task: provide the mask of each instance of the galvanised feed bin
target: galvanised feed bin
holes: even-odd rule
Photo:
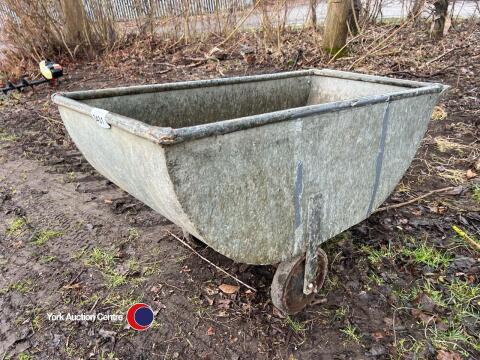
[[[300,311],[322,285],[328,263],[320,244],[368,217],[390,194],[410,164],[426,130],[433,108],[446,87],[440,84],[417,82],[328,70],[309,70],[265,75],[61,93],[52,95],[70,136],[89,162],[105,177],[220,253],[239,262],[251,264],[279,264],[271,289],[273,303],[288,314]]]

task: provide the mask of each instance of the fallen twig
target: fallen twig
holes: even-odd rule
[[[240,284],[255,292],[257,292],[257,290],[243,282],[239,279],[233,275],[232,275],[203,256],[195,250],[187,243],[183,240],[171,232],[167,230],[167,234],[168,233],[183,244],[186,247],[198,256],[209,264],[215,267],[215,268],[236,281]]]
[[[458,235],[472,247],[477,251],[479,251],[480,253],[480,243],[473,238],[467,233],[458,227],[454,225],[453,224],[452,228]]]
[[[405,202],[400,203],[378,208],[374,213],[380,212],[388,210],[405,206],[416,202],[422,199],[437,193],[440,193],[455,189],[455,187],[451,186],[452,187],[447,187],[439,189],[433,190],[429,192],[418,197],[412,199]]]
[[[454,51],[466,48],[470,46],[470,44],[467,44],[467,45],[456,47],[449,50],[431,60],[426,63],[426,65],[429,65],[434,62],[439,60],[450,53]]]

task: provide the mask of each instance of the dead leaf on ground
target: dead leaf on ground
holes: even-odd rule
[[[219,311],[216,315],[218,317],[228,317],[228,315],[226,311],[224,310]]]
[[[159,292],[163,286],[162,284],[157,285],[159,286],[155,285],[150,288],[150,292],[155,293],[155,294]]]
[[[211,336],[215,334],[215,328],[211,327],[210,326],[207,330],[207,335],[210,336]]]
[[[226,309],[230,308],[230,303],[231,305],[232,300],[228,299],[219,299],[218,301],[217,299],[218,308],[221,308]]]
[[[234,285],[225,284],[221,284],[219,287],[219,288],[223,293],[228,294],[232,294],[237,293],[240,288],[240,286]]]
[[[212,296],[216,294],[218,294],[218,290],[215,288],[214,288],[207,286],[208,287],[204,287],[203,289],[206,293],[207,295]]]
[[[391,318],[385,317],[383,320],[385,324],[389,327],[392,327],[394,323],[393,319]]]
[[[435,319],[435,315],[430,315],[426,314],[422,311],[418,309],[412,309],[412,311],[411,312],[414,317],[420,320],[425,325],[431,324],[434,319]]]
[[[374,340],[374,341],[378,342],[380,340],[384,338],[384,333],[380,331],[379,331],[372,333],[372,337]]]
[[[428,207],[430,211],[430,212],[438,214],[443,214],[447,211],[447,207],[446,206],[438,205],[429,205]]]
[[[461,360],[462,358],[460,354],[456,352],[453,351],[439,350],[437,353],[436,359],[439,360]]]
[[[432,313],[434,312],[435,304],[435,303],[426,293],[422,292],[416,298],[413,302],[414,303],[419,305],[422,309],[423,310],[427,312]]]
[[[436,329],[440,331],[447,331],[449,329],[449,325],[442,321],[438,319],[437,318],[435,322],[436,326]]]
[[[470,169],[468,169],[466,173],[467,180],[468,179],[472,179],[476,177],[477,175],[477,173]]]
[[[82,282],[80,282],[78,283],[65,285],[61,288],[66,289],[78,289],[82,287]]]

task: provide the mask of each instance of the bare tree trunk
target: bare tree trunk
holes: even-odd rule
[[[89,21],[86,14],[84,6],[82,0],[61,0],[61,4],[65,19],[66,39],[67,43],[76,45],[83,43],[83,40],[89,38],[91,33]]]
[[[351,0],[330,0],[328,4],[327,15],[325,23],[325,28],[323,44],[323,48],[331,54],[336,54],[346,43],[348,32],[348,25],[347,25],[349,10],[351,7]]]
[[[361,0],[350,0],[351,5],[349,10],[348,21],[348,25],[350,32],[354,35],[358,34],[359,28],[359,21],[362,4],[361,6]]]
[[[434,15],[434,20],[431,31],[434,36],[438,38],[442,37],[444,32],[447,17],[448,9],[448,0],[436,0],[434,4],[435,8]]]
[[[310,20],[310,24],[313,29],[316,29],[317,23],[317,17],[316,12],[317,4],[317,0],[310,0],[310,13],[311,11]]]

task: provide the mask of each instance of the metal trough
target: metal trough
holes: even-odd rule
[[[237,261],[252,264],[273,264],[281,262],[272,286],[272,295],[275,305],[289,313],[301,310],[321,285],[326,271],[326,258],[319,248],[321,243],[368,217],[388,196],[402,177],[412,160],[427,127],[433,108],[446,87],[440,84],[417,82],[328,70],[307,70],[266,75],[63,93],[52,95],[70,136],[89,162],[105,177],[220,253]]]

